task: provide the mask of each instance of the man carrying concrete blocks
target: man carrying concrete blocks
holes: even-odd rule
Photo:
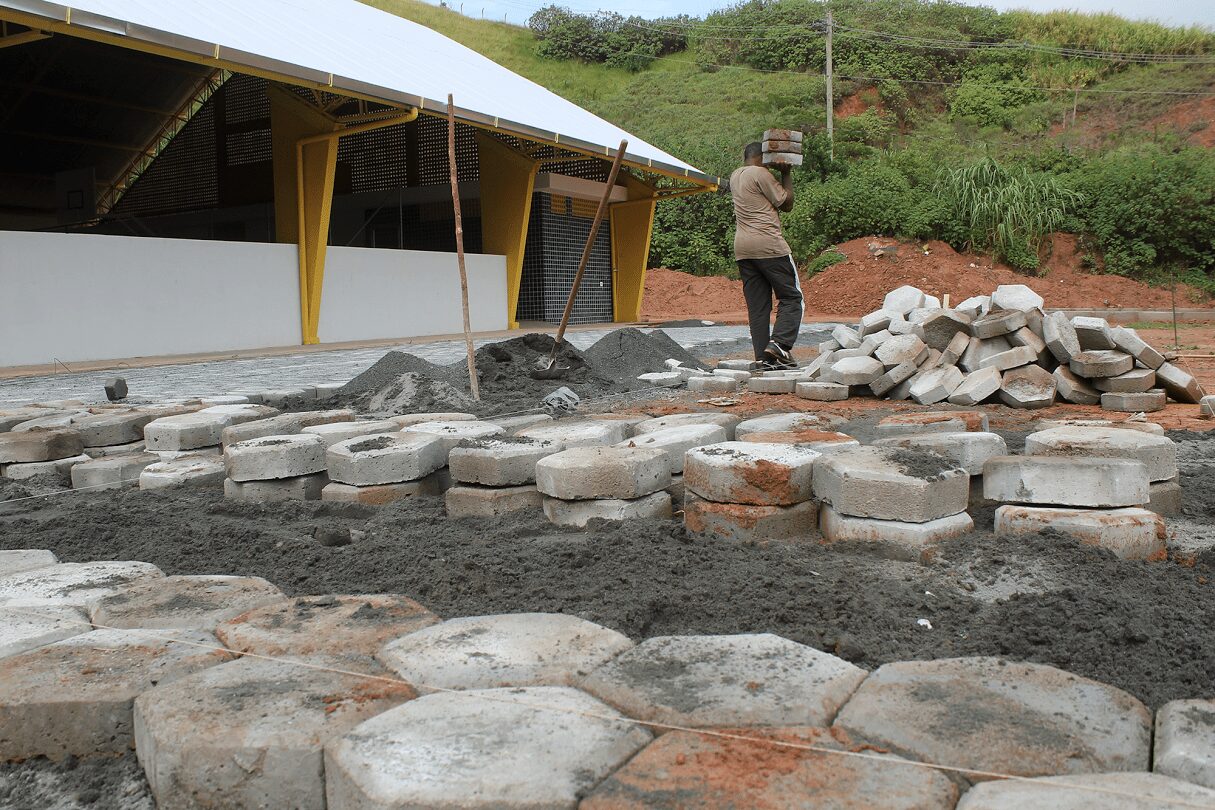
[[[801,133],[787,130],[768,130],[764,143],[752,142],[744,149],[744,165],[733,172],[729,180],[736,222],[735,255],[742,281],[755,357],[765,369],[796,368],[791,351],[797,339],[805,308],[796,266],[783,236],[779,213],[792,210],[794,199],[790,167],[801,162]],[[769,326],[774,294],[778,302],[775,326]],[[778,183],[766,166],[773,166],[780,171],[781,179]]]

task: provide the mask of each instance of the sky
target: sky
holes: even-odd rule
[[[1110,11],[1132,19],[1151,19],[1171,25],[1201,24],[1215,29],[1215,0],[986,0],[969,4],[993,6],[1002,10],[1017,8],[1041,11],[1063,8],[1089,12]],[[619,0],[615,3],[604,0],[553,0],[553,3],[580,11],[613,10],[623,14],[638,14],[645,17],[657,17],[684,14],[698,16],[730,4],[730,0]],[[471,17],[481,16],[523,25],[534,10],[549,4],[541,0],[461,0],[448,0],[447,5]],[[425,0],[437,6],[440,0]]]

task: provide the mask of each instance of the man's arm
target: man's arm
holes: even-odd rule
[[[786,200],[784,204],[778,207],[781,212],[790,212],[794,206],[794,190],[792,181],[791,166],[787,165],[780,165],[779,169],[781,173],[781,185],[786,193]]]

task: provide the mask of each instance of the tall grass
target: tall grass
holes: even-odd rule
[[[1031,172],[1021,167],[1006,167],[989,158],[974,164],[944,171],[937,183],[937,192],[949,202],[954,220],[964,230],[966,247],[989,251],[1018,268],[1028,270],[1038,266],[1038,248],[1043,237],[1061,228],[1069,212],[1082,202],[1081,195],[1067,188],[1051,175]]]
[[[1215,31],[1203,26],[1171,27],[1156,22],[1129,20],[1110,13],[1088,13],[1062,10],[1043,13],[1020,11],[1009,11],[1006,16],[1013,22],[1017,38],[1035,43],[1110,52],[1190,55],[1215,53]]]

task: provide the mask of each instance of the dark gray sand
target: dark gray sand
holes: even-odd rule
[[[651,387],[636,378],[640,375],[649,372],[666,370],[665,363],[666,359],[676,359],[687,367],[707,369],[705,364],[660,330],[647,335],[636,328],[625,328],[613,331],[599,340],[584,353],[586,360],[600,375],[616,380],[622,385],[631,389]]]
[[[156,806],[142,769],[135,755],[131,753],[119,756],[102,755],[80,759],[71,756],[60,763],[52,763],[43,758],[30,760],[18,766],[0,764],[0,810],[145,810],[155,810]]]

